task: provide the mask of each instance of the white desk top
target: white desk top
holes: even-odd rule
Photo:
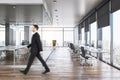
[[[111,51],[108,50],[97,48],[87,46],[83,46],[85,49],[86,50],[93,53],[109,53]]]
[[[0,47],[0,51],[7,50],[14,50],[26,47],[27,46],[18,45],[20,46],[8,46]]]

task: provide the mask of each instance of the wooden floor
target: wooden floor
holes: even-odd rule
[[[116,69],[111,67],[108,65],[103,63],[96,60],[94,62],[93,66],[86,67],[80,66],[80,61],[75,59],[72,59],[70,54],[68,50],[68,48],[57,48],[52,54],[47,61],[47,63],[49,66],[51,70],[51,72],[45,75],[41,74],[42,71],[44,71],[44,69],[39,62],[40,61],[36,61],[32,67],[29,72],[26,76],[20,73],[19,71],[20,69],[25,67],[25,65],[23,65],[20,67],[12,68],[14,67],[0,67],[0,80],[120,80],[120,71]]]

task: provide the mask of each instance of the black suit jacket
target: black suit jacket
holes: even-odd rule
[[[43,51],[42,44],[40,39],[40,35],[36,32],[32,37],[31,44],[30,44],[26,47],[30,48],[31,46],[31,51],[30,49],[31,53],[37,53],[41,51]]]

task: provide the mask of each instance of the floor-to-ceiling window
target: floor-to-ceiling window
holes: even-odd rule
[[[25,31],[21,30],[20,35],[20,40],[21,44],[24,39],[24,32]]]
[[[120,68],[120,36],[119,38],[120,32],[120,10],[119,10],[113,13],[113,65],[115,65],[115,66]]]
[[[74,36],[74,32],[73,28],[64,28],[64,46],[67,46],[67,42],[69,42],[73,43],[74,41],[73,42]]]
[[[45,46],[52,46],[52,40],[56,40],[56,46],[63,46],[63,29],[61,28],[43,28],[42,31],[42,40],[47,43],[46,44]]]
[[[47,28],[43,27],[45,28],[40,28],[39,31],[40,36],[41,34],[41,39],[43,42],[43,46],[52,46],[52,41],[55,40],[56,40],[56,46],[67,46],[67,42],[72,42],[73,44],[74,40],[74,28]]]
[[[21,45],[23,40],[24,40],[24,26],[15,26],[18,27],[14,30],[16,30],[16,45]]]
[[[91,46],[96,48],[97,46],[97,22],[93,22],[95,23],[90,24],[90,36],[91,37],[90,40],[91,38],[90,43]],[[96,53],[90,53],[94,56],[97,57]]]
[[[5,46],[5,26],[0,25],[0,38],[1,36],[0,41],[0,46]]]
[[[81,45],[85,45],[85,30],[84,29],[86,28],[83,28],[81,29],[82,35]]]
[[[75,27],[74,30],[74,35],[75,43],[78,44],[79,42],[79,34],[80,36],[79,31],[79,27]]]
[[[93,22],[95,23],[90,24],[90,28],[91,32],[90,30],[91,34],[90,37],[91,35],[91,43],[90,41],[91,45],[92,46],[96,48],[97,46],[97,22]]]
[[[103,61],[104,61],[108,63],[110,63],[110,26],[105,26],[107,27],[103,27],[102,30],[102,49],[104,50],[102,54],[102,57]]]

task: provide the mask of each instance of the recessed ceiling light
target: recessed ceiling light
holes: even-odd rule
[[[58,2],[55,0],[53,0],[53,2]]]
[[[59,10],[55,9],[56,12]]]
[[[16,8],[16,6],[13,6],[13,8]]]

